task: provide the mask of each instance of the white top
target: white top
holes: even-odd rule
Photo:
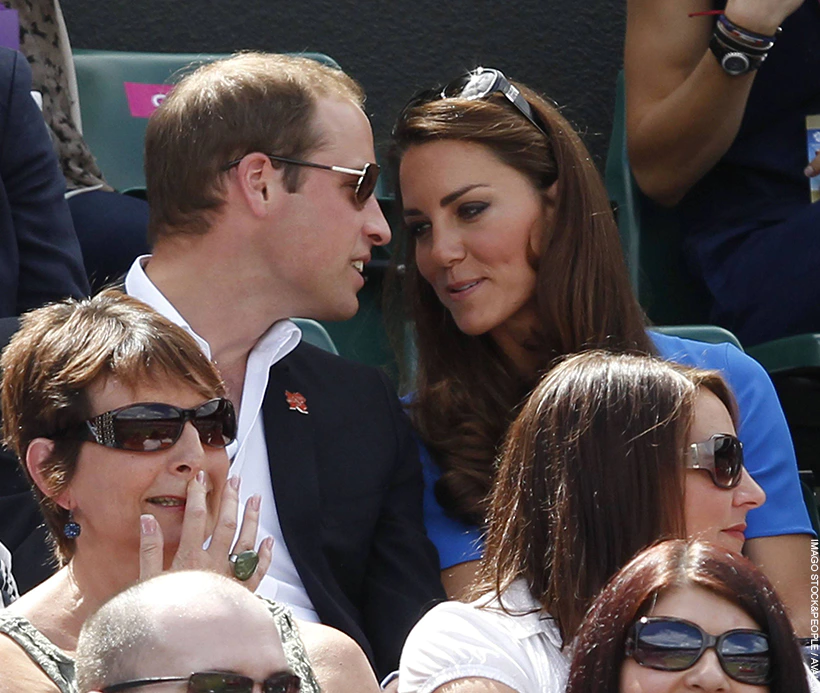
[[[439,687],[457,679],[479,677],[497,681],[520,693],[564,693],[567,681],[570,662],[568,653],[563,652],[561,638],[557,627],[551,618],[536,610],[540,608],[531,595],[524,579],[518,579],[503,594],[503,604],[510,613],[501,610],[497,594],[489,594],[471,603],[447,602],[437,605],[420,620],[409,635],[401,655],[399,679],[399,693],[431,693]]]
[[[279,523],[270,475],[266,441],[263,424],[262,407],[271,366],[283,358],[297,346],[301,338],[301,331],[291,320],[281,320],[274,324],[260,339],[249,354],[238,421],[237,440],[226,449],[232,461],[230,473],[241,477],[240,500],[242,508],[252,494],[260,494],[262,498],[258,537],[274,536],[274,547],[272,564],[257,590],[257,594],[290,606],[295,616],[300,619],[315,622],[319,620],[291,558]],[[150,280],[143,269],[151,255],[144,255],[135,260],[125,279],[126,293],[145,302],[169,320],[185,329],[195,340],[205,355],[211,358],[210,344],[193,330],[184,318]]]

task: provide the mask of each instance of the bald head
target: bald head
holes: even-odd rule
[[[186,676],[195,671],[222,671],[236,673],[262,680],[288,667],[274,619],[263,602],[239,584],[222,576],[200,571],[181,571],[164,574],[133,586],[108,601],[84,625],[79,638],[77,654],[77,678],[80,693],[88,693],[122,681],[160,676]]]

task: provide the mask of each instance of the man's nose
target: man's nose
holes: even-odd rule
[[[375,196],[373,194],[367,201],[363,210],[367,215],[364,221],[364,232],[371,241],[374,246],[383,246],[390,242],[392,234],[388,223]]]

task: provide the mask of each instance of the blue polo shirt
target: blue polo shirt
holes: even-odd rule
[[[743,443],[746,468],[767,494],[767,502],[747,515],[747,538],[795,534],[813,534],[802,494],[793,446],[786,421],[770,378],[761,365],[731,344],[710,344],[654,333],[650,334],[661,358],[681,364],[719,371],[733,390],[738,403],[740,418],[737,434]],[[434,487],[441,473],[425,446],[418,444],[425,482],[424,517],[428,535],[438,549],[442,569],[480,558],[483,551],[482,528],[448,517],[435,498]]]

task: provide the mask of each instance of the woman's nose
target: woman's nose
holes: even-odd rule
[[[170,461],[174,470],[179,473],[195,473],[202,468],[205,452],[197,430],[189,420],[184,426],[180,437],[171,449],[170,456]]]
[[[749,505],[751,509],[761,506],[766,501],[766,494],[757,482],[751,476],[744,467],[740,483],[735,489],[734,503],[738,506],[743,505]]]
[[[450,231],[446,230],[434,230],[432,234],[432,245],[430,251],[431,256],[434,261],[441,266],[445,267],[449,267],[464,258],[466,254],[465,248],[459,233]]]
[[[731,689],[731,680],[723,670],[720,664],[714,649],[708,649],[693,666],[684,673],[685,690],[698,691],[705,693],[728,693]]]

